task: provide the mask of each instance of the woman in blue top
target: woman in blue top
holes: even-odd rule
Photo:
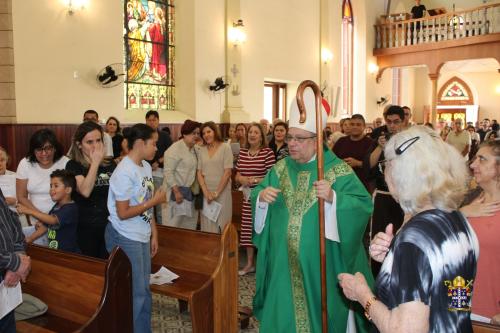
[[[135,124],[127,133],[126,138],[128,143],[129,153],[116,168],[110,180],[110,186],[108,198],[109,219],[110,223],[106,226],[105,239],[107,249],[110,253],[115,246],[120,246],[125,252],[129,258],[132,266],[133,304],[133,312],[134,332],[151,332],[151,312],[152,300],[149,285],[149,278],[151,271],[151,257],[157,253],[158,243],[155,218],[153,212],[153,207],[166,201],[166,195],[164,190],[154,191],[151,166],[144,160],[150,160],[155,156],[158,133],[145,124]]]

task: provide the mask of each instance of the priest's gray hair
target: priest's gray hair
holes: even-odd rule
[[[391,192],[406,213],[414,214],[422,209],[425,205],[430,205],[445,211],[457,210],[463,199],[466,192],[469,175],[465,159],[456,149],[444,141],[431,129],[425,126],[413,126],[393,136],[386,144],[384,150],[385,159],[390,163],[386,166],[386,179],[390,178],[393,188]]]

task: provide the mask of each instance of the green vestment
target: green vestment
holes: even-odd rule
[[[321,332],[321,297],[318,207],[313,182],[317,180],[317,165],[316,160],[302,165],[287,157],[276,164],[268,173],[262,182],[253,190],[251,195],[253,216],[255,216],[256,199],[260,191],[269,186],[282,190],[276,201],[269,205],[264,228],[260,234],[253,232],[253,241],[258,250],[256,273],[256,293],[254,299],[254,312],[260,323],[260,332],[266,333]],[[361,307],[345,298],[338,284],[337,275],[343,272],[354,273],[359,271],[366,277],[369,285],[373,286],[373,280],[362,241],[364,232],[373,207],[370,195],[349,166],[330,151],[324,150],[324,178],[331,183],[336,195],[336,212],[340,242],[326,240],[328,322],[329,332],[346,333],[348,311],[350,307],[356,311],[357,332],[366,332],[369,326]]]

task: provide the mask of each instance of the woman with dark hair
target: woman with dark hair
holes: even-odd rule
[[[116,159],[120,158],[121,152],[121,144],[123,140],[122,129],[121,129],[119,120],[115,117],[111,115],[106,122],[106,131],[112,139],[113,153],[113,158]]]
[[[53,131],[49,129],[40,129],[33,134],[30,139],[28,155],[21,160],[18,166],[16,174],[16,193],[18,202],[29,208],[36,209],[47,214],[54,205],[49,193],[50,189],[50,174],[55,170],[60,169],[64,169],[68,159],[63,153],[63,148],[57,139]],[[46,235],[34,243],[47,246],[47,240]],[[32,226],[24,230],[29,234],[35,230]],[[38,220],[31,218],[32,224]]]
[[[77,240],[79,247],[84,255],[100,258],[107,258],[108,254],[105,245],[104,234],[108,219],[109,214],[107,206],[107,202],[110,178],[116,166],[115,162],[109,158],[105,158],[105,148],[103,142],[103,131],[100,125],[94,122],[88,121],[79,125],[73,137],[71,149],[69,153],[70,160],[66,166],[66,170],[71,171],[75,175],[77,186],[73,196],[79,212],[79,221],[77,229]]]
[[[219,216],[215,222],[202,214],[201,217],[201,230],[216,233],[221,233],[227,223],[231,222],[232,212],[232,204],[231,187],[230,183],[233,164],[233,156],[230,146],[222,141],[218,127],[214,122],[206,122],[200,128],[204,145],[199,149],[197,178],[204,197],[204,203],[209,204],[215,201],[222,205]]]
[[[288,145],[285,139],[288,131],[288,125],[284,122],[277,122],[274,126],[273,131],[273,135],[271,140],[269,143],[269,147],[274,153],[276,162],[284,158],[289,155]]]
[[[129,152],[116,168],[110,180],[108,200],[109,222],[106,227],[105,238],[107,250],[111,252],[116,245],[122,248],[130,259],[132,270],[132,278],[133,314],[134,332],[151,332],[151,315],[152,299],[149,284],[151,269],[151,257],[155,255],[158,249],[158,243],[155,217],[153,207],[166,201],[166,193],[161,189],[154,191],[154,186],[151,165],[145,160],[151,160],[156,152],[157,132],[145,124],[135,124],[126,135]]]
[[[261,125],[257,123],[253,123],[248,127],[247,138],[247,147],[241,149],[236,166],[236,172],[235,181],[242,185],[243,194],[242,216],[240,240],[240,246],[245,247],[247,255],[247,263],[243,269],[239,271],[239,275],[245,275],[249,273],[255,272],[254,247],[252,243],[252,229],[253,221],[250,197],[250,193],[253,188],[262,181],[268,171],[276,162],[273,151],[266,147],[266,135]]]
[[[197,217],[194,213],[193,200],[193,194],[191,188],[196,179],[197,161],[196,153],[194,147],[200,136],[200,129],[201,123],[190,120],[186,120],[181,128],[181,139],[172,144],[164,153],[164,174],[168,203],[167,207],[169,212],[166,224],[170,226],[195,230],[197,222]],[[175,216],[174,211],[174,206],[183,204],[189,206],[189,210],[192,216],[185,215]]]

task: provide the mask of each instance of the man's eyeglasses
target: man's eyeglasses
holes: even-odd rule
[[[392,121],[390,120],[386,120],[386,125],[399,125],[403,122],[400,120],[396,120]]]
[[[307,137],[294,136],[288,135],[285,138],[286,142],[288,143],[292,141],[297,141],[299,143],[303,143],[307,140],[309,139],[316,138],[316,135],[311,136]]]
[[[39,154],[43,152],[47,153],[51,153],[54,149],[54,147],[52,145],[48,145],[40,148],[36,148],[35,147],[34,152]]]

